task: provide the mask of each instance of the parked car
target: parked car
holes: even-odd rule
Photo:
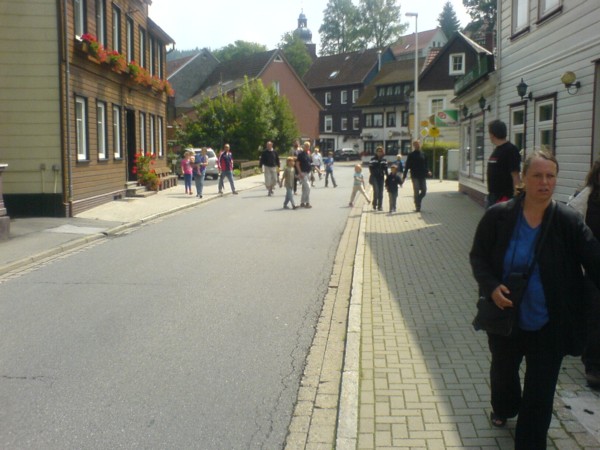
[[[359,160],[360,158],[360,153],[353,148],[343,148],[335,150],[334,155],[334,160],[338,161],[342,161]]]
[[[207,148],[208,164],[206,168],[206,177],[210,177],[215,180],[219,178],[218,160],[217,156],[212,148]],[[179,158],[176,167],[176,171],[178,178],[183,178],[183,175],[181,167],[181,158]],[[192,148],[188,150],[195,152],[194,153],[197,160],[201,155],[201,148]]]

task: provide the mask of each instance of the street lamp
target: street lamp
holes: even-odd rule
[[[407,12],[405,16],[415,18],[415,52],[414,75],[414,123],[413,140],[417,140],[419,135],[418,134],[419,121],[418,120],[418,24],[417,26],[418,18],[418,13],[411,12]]]

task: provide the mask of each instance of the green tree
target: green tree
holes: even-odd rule
[[[438,17],[438,22],[439,26],[444,33],[448,40],[454,33],[460,29],[460,22],[457,17],[456,13],[450,1],[446,1],[442,11]]]
[[[224,62],[261,52],[268,51],[265,45],[240,40],[236,40],[234,44],[231,44],[211,52],[219,61]]]
[[[292,146],[293,142],[299,135],[298,126],[291,107],[287,98],[278,94],[272,86],[269,90],[269,95],[274,115],[273,125],[274,133],[270,139],[273,141],[274,146],[282,156]]]
[[[401,22],[400,7],[396,5],[396,0],[360,0],[359,8],[360,16],[360,35],[365,48],[383,48],[397,41],[404,31],[407,29],[408,25]]]
[[[473,21],[467,26],[467,31],[474,33],[494,30],[496,22],[497,8],[497,0],[463,0],[463,4],[467,10],[467,12]]]
[[[329,0],[325,10],[322,24],[319,29],[321,40],[321,55],[332,55],[354,51],[361,49],[362,43],[359,38],[360,34],[359,25],[360,21],[359,10],[352,2],[352,0]]]
[[[286,59],[300,77],[302,77],[310,67],[312,63],[312,59],[308,51],[304,42],[296,35],[290,32],[283,34],[282,40],[279,45],[279,47],[284,53]]]

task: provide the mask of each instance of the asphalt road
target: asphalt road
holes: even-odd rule
[[[310,197],[314,209],[282,210],[284,190],[279,189],[271,199],[262,189],[224,196],[62,257],[0,283],[0,449],[113,449],[117,448],[204,449],[277,449],[283,446],[305,360],[326,291],[335,252],[347,218],[352,176],[351,165],[336,165],[337,188],[325,189],[320,181]]]

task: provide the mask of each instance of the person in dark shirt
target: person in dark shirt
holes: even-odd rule
[[[585,284],[586,323],[587,333],[586,344],[583,351],[582,358],[585,370],[585,376],[589,386],[596,389],[600,388],[600,292],[586,275]],[[597,240],[600,240],[600,159],[595,161],[587,175],[584,188],[573,198],[567,204],[579,212]]]
[[[521,157],[518,148],[507,140],[507,128],[505,123],[499,120],[493,120],[488,125],[488,130],[490,139],[495,148],[490,156],[487,166],[487,175],[488,193],[486,206],[489,207],[500,201],[505,201],[511,199],[515,194],[517,186],[520,184],[520,171]]]
[[[391,166],[391,170],[386,179],[385,182],[386,189],[388,193],[389,203],[389,212],[391,213],[396,212],[396,204],[399,190],[399,186],[402,186],[403,182],[398,172],[398,168],[395,164]]]
[[[307,208],[312,208],[310,201],[310,190],[309,175],[310,177],[312,159],[309,153],[311,144],[307,140],[303,145],[302,151],[298,153],[296,161],[296,169],[299,175],[298,176],[302,186],[301,202],[300,207]]]
[[[260,159],[259,164],[263,169],[266,187],[268,192],[268,196],[273,196],[273,190],[277,182],[278,174],[280,167],[280,161],[277,152],[273,148],[273,142],[268,141],[265,148],[262,153]]]
[[[420,141],[413,141],[413,151],[408,156],[404,168],[403,181],[405,181],[408,171],[410,170],[414,199],[415,208],[417,212],[421,211],[422,200],[426,195],[427,191],[426,178],[432,175],[428,168],[426,155],[420,150]]]
[[[382,211],[382,207],[385,177],[388,175],[387,161],[384,157],[384,148],[380,146],[376,148],[376,155],[370,160],[369,167],[370,174],[369,181],[373,188],[373,199],[372,204],[374,209]]]

